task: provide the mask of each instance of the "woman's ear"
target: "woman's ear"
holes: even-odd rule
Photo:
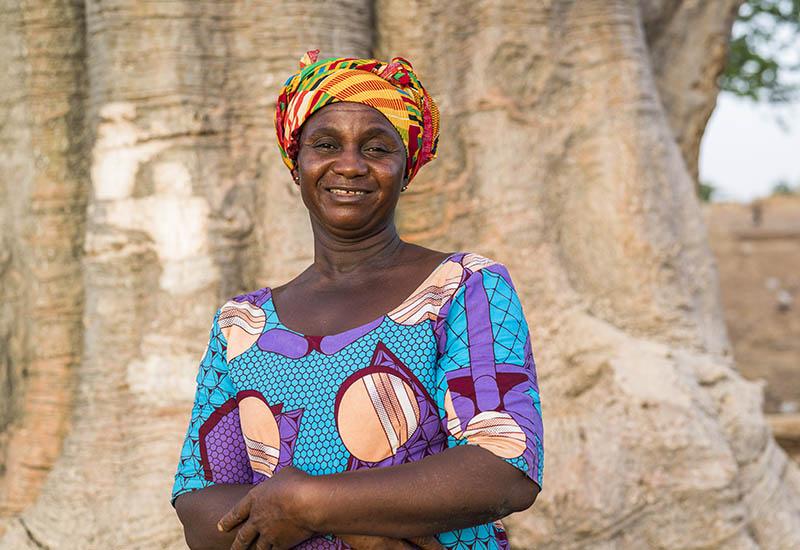
[[[291,171],[292,177],[296,185],[299,185],[300,181],[299,173],[296,168],[292,168]]]

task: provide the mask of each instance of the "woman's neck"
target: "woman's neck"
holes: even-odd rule
[[[366,237],[350,239],[340,238],[323,231],[314,230],[314,260],[313,269],[323,276],[335,278],[339,274],[351,273],[361,267],[388,264],[407,245],[400,238],[393,223],[388,224],[379,231]]]

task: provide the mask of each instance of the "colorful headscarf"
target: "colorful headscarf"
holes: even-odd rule
[[[279,95],[275,115],[276,132],[283,161],[290,170],[294,169],[299,147],[298,142],[302,125],[314,112],[334,102],[353,102],[369,105],[382,113],[397,130],[405,144],[407,163],[406,172],[410,181],[424,164],[436,157],[439,133],[439,115],[437,106],[417,78],[410,63],[403,58],[395,57],[388,63],[372,59],[340,58],[316,59],[320,50],[311,50],[300,60],[300,70],[287,80]]]

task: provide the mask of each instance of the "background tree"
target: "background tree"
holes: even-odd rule
[[[800,189],[800,185],[793,185],[786,180],[782,180],[775,183],[772,188],[771,193],[773,195],[790,195],[797,194]]]
[[[407,55],[442,106],[441,157],[421,174],[403,200],[399,219],[406,237],[449,251],[468,248],[508,263],[533,328],[546,426],[545,489],[535,509],[511,520],[514,544],[521,548],[779,548],[800,546],[800,473],[775,444],[761,414],[761,389],[739,377],[732,363],[717,295],[716,277],[691,177],[701,134],[714,104],[738,0],[426,1],[419,0],[245,1],[31,0],[0,12],[0,59],[11,75],[0,84],[2,154],[0,288],[0,404],[1,502],[7,519],[0,548],[182,547],[181,531],[167,500],[190,407],[194,378],[214,310],[234,293],[284,281],[310,260],[310,233],[305,212],[274,145],[271,114],[277,87],[310,46],[336,55]]]
[[[800,30],[800,0],[747,0],[741,5],[733,30],[728,61],[720,80],[721,90],[755,101],[788,102],[798,97],[797,73],[800,68],[800,56],[796,46]],[[793,57],[793,61],[786,60]]]
[[[712,183],[700,181],[698,189],[698,196],[701,201],[706,202],[711,202],[713,198],[717,191],[717,188]]]

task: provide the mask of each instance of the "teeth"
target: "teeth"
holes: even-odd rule
[[[363,191],[353,190],[347,190],[341,189],[334,188],[330,189],[331,193],[339,195],[362,195],[367,193]]]

